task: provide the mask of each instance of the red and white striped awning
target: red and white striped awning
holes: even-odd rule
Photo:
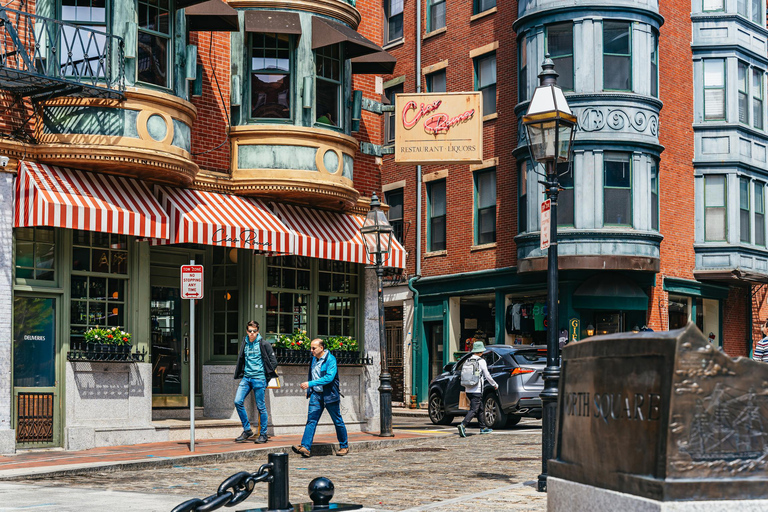
[[[342,214],[284,204],[276,203],[272,205],[280,219],[296,234],[296,243],[293,254],[310,257],[357,263],[374,264],[373,260],[367,255],[360,230],[365,218],[359,215]],[[402,245],[393,238],[390,256],[384,261],[385,266],[404,268],[406,252]]]
[[[169,236],[168,216],[145,184],[137,180],[104,174],[80,171],[23,161],[19,168],[16,184],[14,222],[15,227],[46,226],[104,232],[142,237],[165,238]]]
[[[189,243],[253,249],[274,254],[292,254],[295,239],[294,234],[260,201],[253,198],[189,189],[180,189],[162,186],[157,186],[156,190],[161,203],[170,216],[170,244]]]

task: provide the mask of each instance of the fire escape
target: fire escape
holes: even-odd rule
[[[54,98],[63,96],[103,98],[125,100],[124,45],[122,38],[94,29],[0,6],[0,89],[12,94],[16,106],[26,100],[31,102],[33,115],[39,104]],[[20,128],[11,133],[10,137],[35,143],[34,138],[22,131],[29,117]]]

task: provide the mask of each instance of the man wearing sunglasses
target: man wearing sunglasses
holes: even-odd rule
[[[263,339],[259,333],[259,323],[250,320],[247,325],[247,334],[240,347],[234,378],[241,379],[234,402],[235,406],[243,427],[243,433],[234,441],[243,443],[254,436],[244,404],[245,400],[249,393],[253,391],[255,403],[260,417],[260,432],[258,437],[254,442],[259,444],[268,442],[267,428],[268,424],[268,414],[265,399],[265,391],[268,381],[276,376],[277,361],[270,343]]]

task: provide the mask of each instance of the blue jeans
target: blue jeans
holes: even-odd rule
[[[260,416],[260,435],[267,435],[268,416],[265,398],[265,391],[267,384],[266,380],[262,379],[258,379],[243,377],[239,384],[234,402],[238,414],[244,431],[252,430],[244,404],[245,399],[251,390],[253,390],[255,404]]]
[[[308,418],[301,444],[304,447],[311,451],[311,447],[318,422],[322,414],[324,409],[327,409],[335,426],[336,433],[340,448],[348,448],[348,442],[347,431],[340,412],[340,402],[324,403],[322,395],[312,391],[309,399]]]

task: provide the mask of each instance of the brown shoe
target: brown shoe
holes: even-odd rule
[[[344,456],[348,454],[349,452],[349,448],[340,448],[336,453],[337,456]]]
[[[292,448],[293,452],[301,455],[302,457],[307,458],[311,457],[311,455],[310,451],[306,448],[300,445],[293,445]]]

